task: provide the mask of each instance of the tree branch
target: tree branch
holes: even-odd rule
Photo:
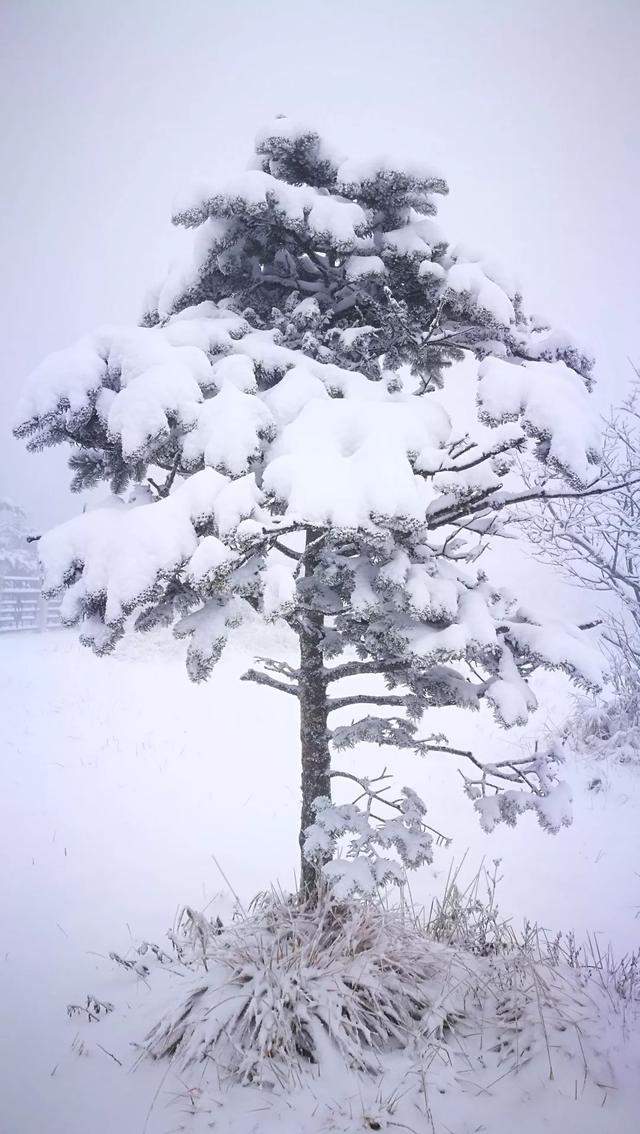
[[[165,498],[169,495],[179,468],[180,458],[178,454],[175,458],[171,469],[164,484],[158,485],[156,481],[149,476],[147,477],[147,481],[157,493],[159,498]]]
[[[329,667],[325,667],[326,679],[327,684],[346,678],[371,674],[382,674],[406,671],[409,669],[409,662],[403,661],[384,663],[372,660],[373,661],[355,661]]]
[[[388,798],[382,793],[390,789],[386,788],[375,790],[372,785],[391,778],[385,768],[381,774],[373,779],[361,778],[352,773],[340,770],[333,770],[329,772],[330,778],[341,778],[353,782],[361,788],[361,795],[354,800],[354,805],[358,804],[362,798],[367,798],[367,813],[380,822],[385,821],[382,817],[372,813],[371,808],[374,800],[390,808],[402,813],[402,806],[399,801]],[[451,838],[446,836],[441,832],[422,821],[421,827],[435,835],[439,845],[450,846]]]
[[[377,695],[357,694],[340,698],[332,698],[328,699],[328,711],[332,711],[357,704],[388,705],[406,707],[407,699],[407,695],[391,695],[393,694]]]
[[[446,466],[436,470],[437,473],[445,472],[450,472],[455,473],[468,470],[479,465],[489,459],[514,449],[522,448],[526,440],[523,436],[498,445],[495,449],[484,452],[479,456],[474,459],[462,464]],[[431,473],[427,474],[421,473],[421,475],[436,475]]]
[[[254,683],[270,687],[282,692],[298,697],[299,693],[298,685],[289,685],[269,675],[251,668],[241,676],[241,680],[254,682]]]
[[[282,554],[298,562],[302,559],[302,553],[295,552],[276,540],[273,545],[274,548]]]
[[[496,500],[488,500],[502,489],[503,485],[499,484],[486,490],[478,497],[469,499],[467,503],[461,502],[456,506],[452,505],[427,515],[427,522],[430,528],[434,528],[451,523],[490,508],[497,512],[520,503],[536,501],[545,501],[562,499],[575,500],[610,494],[640,482],[640,477],[631,481],[625,481],[615,484],[564,491],[548,492],[545,488],[535,491],[511,496]]]

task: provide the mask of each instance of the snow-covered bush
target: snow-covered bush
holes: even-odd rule
[[[580,699],[575,711],[569,719],[563,731],[564,739],[574,750],[603,761],[640,766],[640,679],[636,670],[618,674],[607,696],[596,701],[584,698]]]
[[[299,704],[302,769],[302,886],[311,892],[321,869],[346,892],[371,890],[406,866],[430,860],[431,836],[424,802],[408,789],[380,816],[386,795],[359,780],[360,812],[331,803],[332,781],[349,770],[331,759],[363,741],[409,749],[423,757],[440,750],[465,767],[465,787],[487,829],[532,807],[552,831],[569,820],[569,792],[557,779],[557,752],[486,764],[418,726],[431,707],[452,705],[472,710],[487,701],[505,727],[523,723],[536,704],[528,679],[536,667],[562,668],[583,686],[593,687],[599,676],[581,629],[542,620],[533,606],[495,585],[482,569],[482,551],[501,535],[502,517],[517,503],[589,492],[600,439],[589,396],[591,362],[570,340],[525,314],[520,295],[488,262],[449,244],[433,219],[445,180],[420,162],[341,161],[314,131],[281,118],[259,136],[250,170],[195,187],[176,207],[174,222],[196,229],[192,254],[153,295],[141,327],[105,327],[45,361],[28,380],[15,429],[33,449],[67,442],[76,491],[106,480],[114,493],[106,503],[47,533],[40,541],[47,594],[63,593],[63,616],[99,654],[111,650],[126,630],[168,625],[188,641],[187,667],[196,682],[209,676],[235,626],[251,619],[284,620],[298,637],[299,665],[266,659],[245,677],[295,699]],[[350,859],[336,867],[329,861],[341,837],[350,833]]]
[[[434,979],[439,968],[418,934],[393,931],[394,920],[365,903],[337,904],[325,893],[318,904],[267,896],[250,915],[225,930],[187,914],[183,925],[188,960],[197,975],[145,1039],[143,1049],[155,1059],[172,1054],[184,1065],[216,1057],[241,1080],[272,1084],[285,1080],[303,1063],[318,1064],[331,1047],[351,1066],[371,1071],[377,1052],[406,1046],[412,1032],[432,1007]]]
[[[600,597],[597,619],[601,627],[601,640],[607,663],[608,695],[594,704],[583,698],[565,731],[572,744],[598,757],[626,763],[640,763],[640,372],[634,366],[634,377],[627,398],[611,411],[603,425],[602,462],[608,492],[550,502],[544,509],[525,516],[525,530],[541,559],[565,574],[572,582]]]
[[[501,920],[495,900],[495,876],[488,875],[488,896],[478,878],[458,892],[453,913],[451,882],[430,918],[404,907],[390,909],[375,901],[337,902],[325,888],[314,903],[269,894],[227,926],[186,909],[171,935],[171,953],[145,943],[116,958],[130,980],[144,978],[158,1015],[139,1048],[142,1056],[169,1060],[179,1082],[220,1083],[220,1079],[288,1091],[295,1085],[308,1086],[316,1074],[361,1072],[360,1087],[365,1089],[367,1075],[376,1080],[394,1059],[408,1079],[418,1075],[433,1088],[458,1096],[468,1075],[481,1091],[512,1073],[532,1077],[532,1086],[553,1078],[571,1091],[578,1074],[583,1092],[616,1085],[606,1052],[635,1036],[640,1005],[639,959],[637,953],[616,962],[610,951],[578,946],[572,935],[550,937],[533,925],[518,933]],[[169,1006],[162,1009],[168,974],[176,974]],[[110,1027],[112,1004],[107,1004],[108,1021],[99,1013],[101,1031]]]

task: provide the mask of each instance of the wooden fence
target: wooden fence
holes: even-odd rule
[[[40,578],[32,576],[6,575],[0,577],[0,633],[25,630],[40,631],[55,629],[61,626],[60,609],[60,599],[47,600],[42,597]]]

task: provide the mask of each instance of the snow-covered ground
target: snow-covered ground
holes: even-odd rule
[[[292,700],[237,680],[252,653],[288,649],[286,639],[246,634],[228,651],[208,685],[192,686],[184,670],[183,647],[164,633],[128,641],[110,658],[99,660],[77,643],[74,632],[6,635],[0,640],[2,791],[0,843],[4,879],[1,916],[0,1134],[105,1134],[179,1130],[191,1103],[164,1090],[164,1067],[148,1065],[131,1074],[99,1046],[98,1024],[90,1034],[66,1014],[66,1005],[104,989],[121,1013],[147,994],[108,959],[109,950],[125,951],[132,939],[163,940],[181,904],[230,910],[233,901],[221,870],[243,901],[275,882],[291,889],[297,864],[297,723]],[[629,768],[567,765],[567,776],[574,790],[574,824],[554,837],[543,833],[530,813],[516,827],[483,834],[450,756],[422,760],[401,755],[393,762],[399,783],[410,782],[428,802],[430,823],[453,838],[452,848],[437,850],[434,865],[411,879],[414,902],[426,903],[441,890],[451,863],[467,852],[467,878],[484,859],[501,858],[500,906],[518,925],[526,916],[553,930],[575,928],[578,938],[592,932],[621,953],[638,945],[640,894],[640,774]],[[502,734],[485,714],[456,714],[443,710],[428,727],[448,728],[452,740],[473,747],[486,757],[541,733],[544,723],[540,715],[525,729]],[[629,1110],[610,1100],[598,1111],[557,1098],[554,1123],[546,1110],[533,1107],[531,1130],[612,1132],[632,1129]],[[312,1131],[313,1098],[272,1112],[265,1097],[246,1090],[244,1130]],[[550,721],[561,721],[569,706],[570,689],[561,677],[544,675],[535,684]],[[366,1130],[362,1100],[345,1100],[325,1092],[323,1105],[333,1107],[334,1130]],[[437,1133],[496,1129],[473,1121],[473,1109],[438,1118]],[[352,757],[358,769],[381,770],[385,757],[373,749]],[[220,1104],[212,1102],[211,1129],[231,1130]],[[522,1099],[510,1086],[507,1105],[520,1106]],[[605,791],[588,789],[595,775],[604,779]]]

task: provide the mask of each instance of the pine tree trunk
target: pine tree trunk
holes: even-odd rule
[[[317,889],[317,873],[318,863],[311,864],[304,857],[302,850],[305,829],[315,820],[313,802],[318,796],[330,797],[331,793],[329,748],[327,723],[328,711],[323,652],[324,615],[312,613],[305,616],[304,624],[299,633],[300,657],[299,684],[301,761],[302,772],[301,779],[302,804],[299,839],[301,850],[301,894],[313,897]],[[307,536],[306,575],[312,575],[315,563],[315,556],[309,545],[317,534],[309,530]]]

